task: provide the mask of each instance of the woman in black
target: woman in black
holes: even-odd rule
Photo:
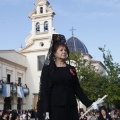
[[[93,103],[87,97],[80,86],[79,83],[77,76],[76,71],[74,67],[68,64],[66,64],[66,61],[69,56],[69,53],[68,48],[65,43],[66,42],[64,36],[58,35],[53,35],[52,43],[48,53],[48,55],[43,68],[42,70],[41,79],[40,89],[38,103],[38,119],[41,120],[47,119],[54,120],[79,120],[78,112],[77,107],[76,96],[80,99],[82,103],[86,105],[86,107],[88,107]]]
[[[106,108],[105,107],[101,107],[100,110],[100,117],[99,115],[98,120],[112,120],[110,115],[108,113]]]

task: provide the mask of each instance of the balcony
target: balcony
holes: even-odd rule
[[[4,92],[3,91],[3,89],[7,89],[8,88],[3,88],[7,85],[11,87],[9,87],[10,91],[10,95],[13,96],[11,95],[16,94],[17,96],[18,91],[18,87],[20,87],[23,92],[24,96],[27,97],[25,96],[29,95],[29,88],[27,86],[23,86],[11,83],[7,83],[3,82],[4,83],[0,83],[0,93]]]

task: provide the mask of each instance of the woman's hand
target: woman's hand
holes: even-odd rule
[[[45,120],[49,120],[50,119],[49,116],[49,112],[46,112],[45,115]]]

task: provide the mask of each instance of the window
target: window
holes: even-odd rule
[[[44,24],[44,32],[48,32],[48,21],[45,21]]]
[[[43,13],[43,7],[40,7],[40,13]]]
[[[38,23],[40,22],[36,23],[36,33],[39,33],[40,31],[40,23]]]
[[[21,84],[21,77],[18,77],[18,84]]]
[[[7,83],[10,83],[11,75],[9,74],[7,74]]]
[[[43,56],[38,56],[38,69],[39,71],[42,70],[45,60],[45,55],[41,55]]]
[[[44,43],[42,42],[40,42],[40,46],[43,47],[44,45]]]

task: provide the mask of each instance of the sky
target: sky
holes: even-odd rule
[[[97,60],[103,62],[102,53],[98,48],[100,47],[104,47],[105,44],[106,46],[106,50],[110,50],[113,57],[114,62],[120,63],[120,52],[119,54],[120,48],[120,16],[120,0],[48,0],[53,9],[56,14],[54,17],[53,22],[53,26],[56,30],[58,33],[63,34],[65,35],[66,39],[68,39],[72,36],[72,32],[70,30],[73,26],[74,30],[74,36],[81,40],[86,46],[90,55],[92,56],[94,60]],[[25,40],[26,38],[29,34],[31,30],[32,24],[31,19],[28,18],[29,13],[37,7],[33,4],[37,1],[35,0],[0,0],[0,50],[9,50],[14,49],[18,52],[20,45],[25,46]]]

